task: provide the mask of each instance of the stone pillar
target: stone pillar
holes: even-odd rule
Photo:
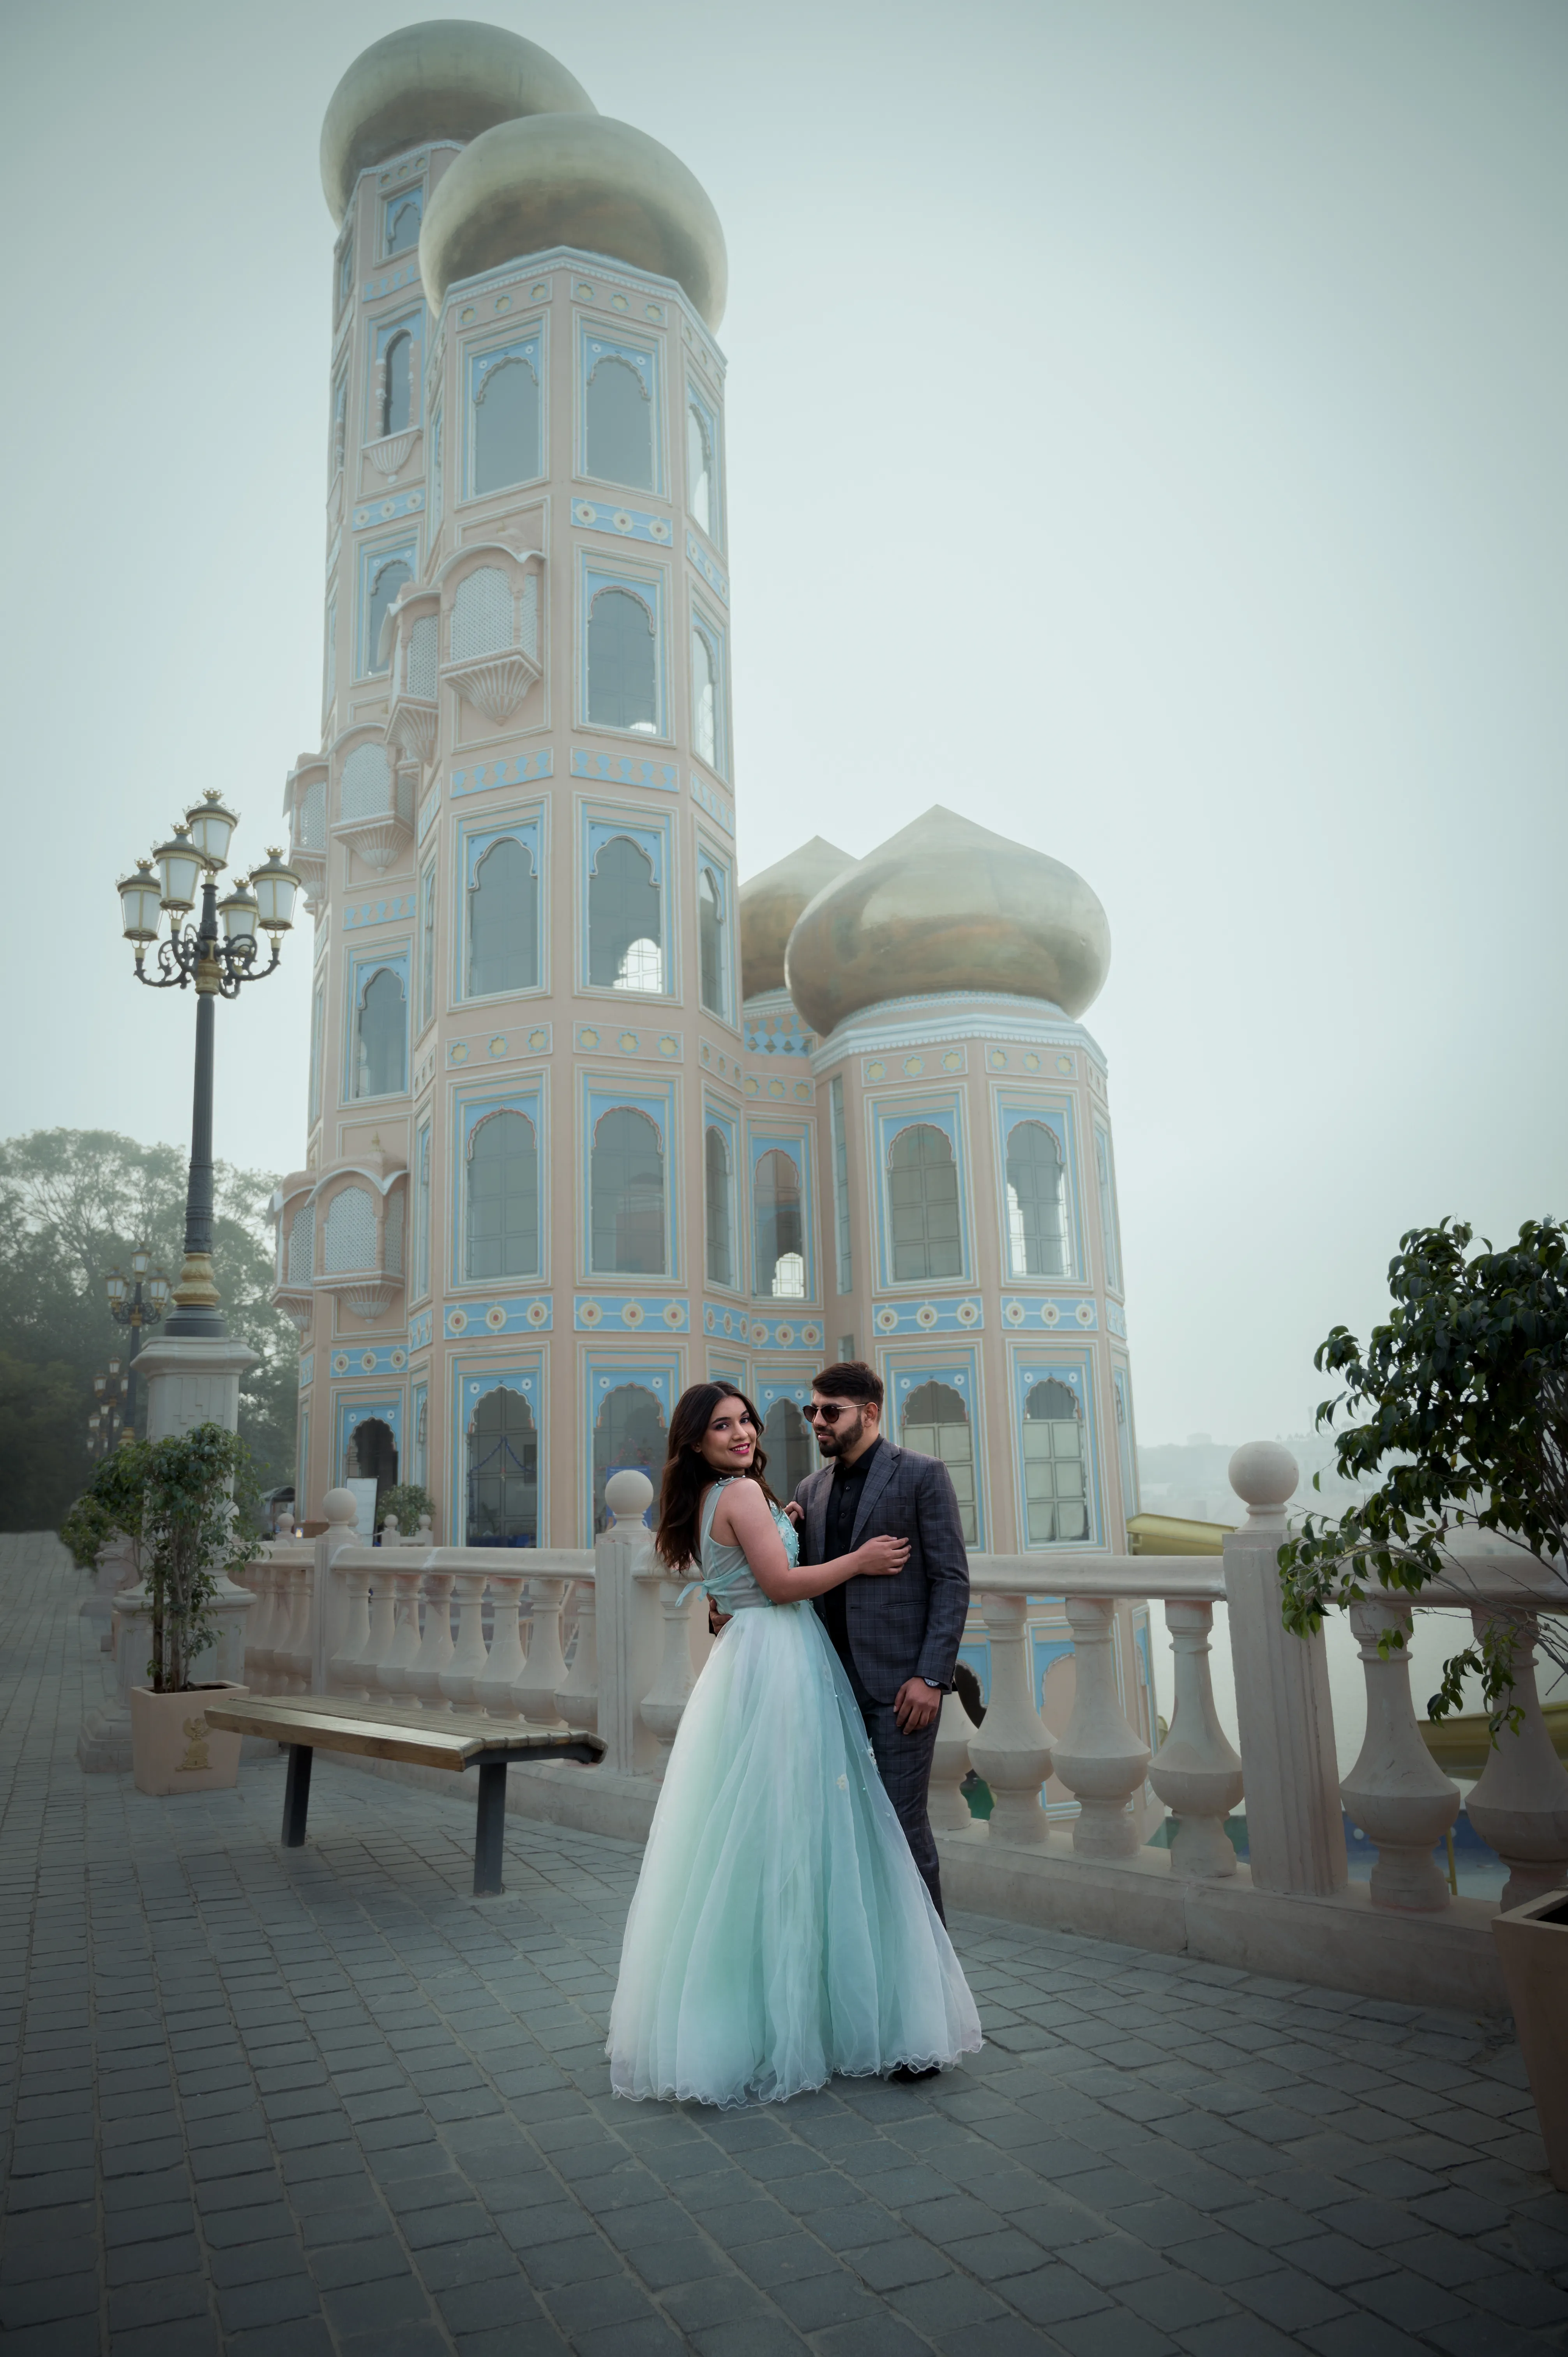
[[[1443,1774],[1419,1734],[1411,1696],[1409,1640],[1412,1620],[1411,1606],[1402,1598],[1379,1595],[1351,1605],[1349,1616],[1362,1661],[1367,1688],[1367,1727],[1361,1751],[1340,1789],[1346,1811],[1379,1849],[1369,1885],[1373,1905],[1406,1911],[1440,1911],[1450,1904],[1449,1884],[1433,1852],[1459,1813],[1459,1787]],[[1389,1633],[1402,1641],[1383,1652],[1380,1641]]]
[[[1074,1642],[1075,1680],[1074,1705],[1069,1725],[1055,1748],[1055,1773],[1079,1804],[1072,1837],[1075,1853],[1098,1859],[1134,1857],[1141,1846],[1140,1825],[1128,1806],[1133,1795],[1143,1786],[1150,1752],[1128,1724],[1122,1710],[1117,1684],[1115,1605],[1111,1599],[1068,1596],[1064,1608]]]
[[[610,1477],[606,1489],[606,1505],[612,1518],[610,1528],[596,1538],[595,1592],[597,1653],[597,1733],[606,1745],[605,1768],[628,1776],[638,1772],[640,1751],[650,1768],[658,1757],[654,1738],[642,1726],[638,1706],[652,1674],[642,1675],[644,1648],[639,1645],[638,1574],[650,1567],[650,1536],[642,1520],[654,1493],[647,1475],[630,1468]]]
[[[1223,1553],[1242,1764],[1251,1880],[1260,1889],[1326,1897],[1346,1887],[1348,1872],[1324,1638],[1297,1639],[1283,1627],[1277,1557],[1287,1535],[1285,1507],[1298,1482],[1299,1469],[1288,1449],[1261,1441],[1237,1449],[1229,1467],[1231,1486],[1249,1509],[1243,1527],[1225,1536]]]
[[[1170,1851],[1172,1874],[1197,1878],[1225,1878],[1236,1873],[1236,1854],[1225,1828],[1225,1821],[1243,1794],[1242,1765],[1225,1736],[1216,1712],[1209,1663],[1213,1605],[1203,1599],[1169,1599],[1164,1607],[1175,1657],[1173,1709],[1169,1733],[1148,1768],[1149,1781],[1178,1820]]]
[[[694,1598],[689,1595],[680,1600],[688,1583],[683,1577],[661,1577],[657,1583],[661,1609],[663,1640],[659,1677],[640,1703],[641,1720],[660,1746],[655,1774],[662,1781],[676,1735],[694,1683],[692,1660],[690,1614]]]
[[[341,1487],[327,1491],[321,1507],[328,1527],[315,1539],[310,1603],[309,1658],[310,1692],[323,1696],[331,1691],[334,1660],[341,1643],[349,1614],[348,1600],[331,1567],[338,1555],[355,1542],[358,1508],[353,1493]]]
[[[1055,1738],[1036,1708],[1026,1598],[1010,1594],[982,1592],[976,1605],[990,1639],[991,1670],[989,1698],[983,1723],[968,1737],[969,1760],[991,1790],[993,1806],[988,1825],[989,1839],[1032,1845],[1044,1844],[1049,1827],[1041,1803],[1041,1791],[1051,1771]]]
[[[256,1361],[257,1354],[242,1340],[157,1335],[143,1344],[136,1360],[137,1375],[147,1392],[146,1436],[151,1442],[186,1432],[200,1423],[213,1422],[232,1432],[238,1429],[240,1377]]]
[[[530,1621],[524,1674],[518,1689],[519,1705],[531,1727],[558,1731],[565,1728],[555,1702],[556,1689],[564,1684],[566,1674],[561,1643],[562,1609],[569,1583],[564,1578],[529,1575]]]
[[[1523,1709],[1523,1722],[1517,1733],[1502,1727],[1482,1775],[1468,1795],[1466,1809],[1470,1823],[1511,1869],[1499,1902],[1503,1913],[1568,1882],[1568,1775],[1558,1760],[1539,1701],[1533,1659],[1540,1627],[1536,1616],[1478,1607],[1471,1612],[1477,1642],[1495,1618],[1513,1627],[1512,1663],[1514,1684],[1507,1703]]]

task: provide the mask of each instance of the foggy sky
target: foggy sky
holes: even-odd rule
[[[1563,1204],[1564,212],[1568,16],[1556,0],[1041,0],[1026,7],[604,1],[488,11],[560,56],[598,102],[674,148],[709,189],[730,244],[728,448],[736,795],[743,876],[818,831],[860,855],[937,800],[1072,864],[1104,900],[1115,945],[1109,985],[1086,1019],[1110,1056],[1136,1409],[1144,1441],[1300,1430],[1323,1390],[1310,1351],[1336,1319],[1365,1330],[1401,1229],[1455,1211],[1497,1236]],[[326,100],[358,51],[430,5],[31,0],[3,16],[11,339],[4,386],[11,513],[5,596],[7,1133],[57,1122],[183,1141],[188,1125],[192,998],[134,987],[113,881],[209,783],[242,813],[239,860],[282,838],[282,780],[319,727],[331,242],[316,156]],[[274,978],[219,1012],[218,1153],[282,1171],[303,1158],[308,924]]]

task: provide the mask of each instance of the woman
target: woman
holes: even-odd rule
[[[908,1543],[883,1535],[828,1566],[800,1568],[795,1532],[766,1485],[756,1409],[729,1384],[705,1383],[682,1394],[671,1420],[656,1546],[673,1571],[699,1563],[702,1587],[729,1617],[693,1691],[672,1748],[626,1929],[607,2049],[617,2094],[734,2104],[786,2099],[840,2074],[865,2075],[941,2067],[982,2045],[974,2003],[878,1777],[853,1691],[810,1599],[851,1577],[897,1572]]]

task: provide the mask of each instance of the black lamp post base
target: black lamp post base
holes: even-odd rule
[[[189,1338],[211,1340],[228,1340],[227,1329],[221,1312],[215,1308],[192,1307],[175,1309],[165,1320],[164,1332],[169,1339]]]

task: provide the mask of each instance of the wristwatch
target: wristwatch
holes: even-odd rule
[[[922,1674],[920,1681],[929,1686],[932,1691],[940,1694],[945,1691],[939,1682],[931,1680]]]

